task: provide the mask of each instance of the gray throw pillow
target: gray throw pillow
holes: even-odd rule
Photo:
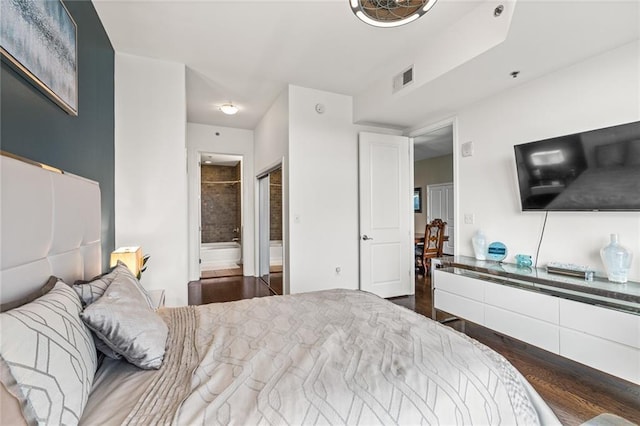
[[[115,352],[122,355],[127,361],[143,369],[158,369],[162,364],[168,332],[168,328],[161,318],[148,304],[143,293],[139,289],[135,277],[131,274],[119,274],[111,283],[99,299],[86,307],[80,316],[90,329],[111,349]]]
[[[129,279],[135,285],[144,297],[145,302],[148,306],[153,308],[153,305],[148,294],[133,274],[123,262],[118,261],[116,265],[108,272],[95,277],[90,281],[79,280],[74,283],[73,287],[85,306],[92,304],[102,296],[113,281],[121,277],[120,279]],[[113,359],[120,359],[121,355],[117,352],[113,350],[99,338],[94,335],[95,344],[97,349],[106,356]]]

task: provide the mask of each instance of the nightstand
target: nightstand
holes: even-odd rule
[[[165,290],[159,289],[161,290],[150,290],[149,293],[150,298],[154,308],[157,309],[161,308],[165,306]]]

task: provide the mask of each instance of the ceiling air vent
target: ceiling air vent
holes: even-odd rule
[[[402,89],[412,83],[414,79],[413,66],[412,64],[411,66],[400,73],[393,78],[393,91],[394,93]]]

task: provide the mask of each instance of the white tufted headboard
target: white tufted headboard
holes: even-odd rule
[[[101,273],[101,222],[100,191],[98,183],[74,175],[51,170],[3,154],[0,158],[1,205],[0,210],[0,303],[6,303],[16,300],[43,286],[52,274],[71,284],[78,279],[90,278]]]

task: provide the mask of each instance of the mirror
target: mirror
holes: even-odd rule
[[[282,169],[280,165],[277,168],[260,177],[258,182],[259,190],[259,276],[270,288],[274,293],[279,295],[283,294],[283,259],[282,226],[283,222],[282,207]]]

